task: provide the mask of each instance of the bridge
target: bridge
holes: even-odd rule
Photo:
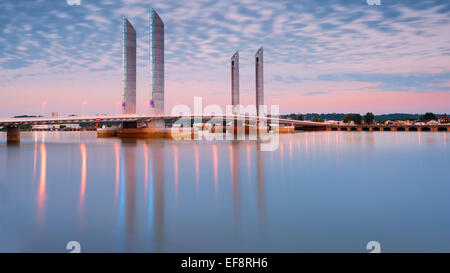
[[[440,131],[446,131],[450,132],[450,124],[438,124],[428,125],[423,125],[329,125],[325,128],[329,131],[431,131],[435,132]]]
[[[325,129],[326,124],[318,122],[284,119],[276,117],[266,116],[244,115],[198,115],[194,114],[190,115],[170,114],[117,114],[113,115],[101,115],[79,116],[44,117],[35,117],[13,118],[0,119],[0,126],[7,127],[7,142],[16,142],[20,140],[20,127],[26,125],[49,125],[68,124],[91,123],[104,123],[111,122],[132,123],[147,123],[158,120],[168,120],[191,119],[195,121],[199,120],[202,122],[206,120],[217,119],[221,119],[224,121],[234,121],[234,124],[240,122],[248,124],[250,121],[255,122],[264,122],[271,125],[285,125],[294,127],[297,129]]]

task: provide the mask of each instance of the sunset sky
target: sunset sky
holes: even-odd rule
[[[203,104],[216,104],[223,106],[231,103],[230,59],[235,50],[240,50],[240,87],[242,104],[255,104],[254,54],[261,45],[264,49],[265,103],[279,105],[282,113],[332,112],[419,113],[430,111],[438,113],[450,113],[450,1],[404,0],[381,0],[381,6],[370,6],[363,0],[294,0],[290,1],[254,0],[171,0],[157,1],[135,0],[81,0],[81,6],[69,6],[65,0],[1,0],[0,8],[0,118],[21,114],[38,115],[58,112],[62,115],[69,114],[119,113],[122,90],[121,64],[122,60],[122,39],[121,16],[125,15],[136,29],[138,42],[137,92],[138,112],[147,112],[149,93],[149,8],[153,6],[165,23],[165,108],[168,113],[175,104],[192,105],[194,96],[203,96]]]

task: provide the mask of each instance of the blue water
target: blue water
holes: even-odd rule
[[[94,132],[23,132],[20,145],[7,145],[5,133],[0,133],[0,252],[68,252],[65,245],[70,241],[79,241],[82,252],[368,252],[365,245],[370,241],[379,241],[382,252],[450,252],[450,159],[449,134],[444,132],[302,132],[290,135],[280,135],[280,147],[272,152],[262,152],[258,141],[198,141],[97,139]]]

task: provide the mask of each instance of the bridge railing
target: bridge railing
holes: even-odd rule
[[[258,120],[268,122],[274,122],[282,124],[315,126],[326,126],[326,124],[317,122],[282,119],[275,117],[267,116],[233,115],[195,115],[159,114],[119,114],[115,115],[102,115],[80,116],[41,117],[35,117],[13,118],[0,119],[0,126],[10,126],[33,125],[71,124],[75,123],[116,122],[134,121],[143,122],[159,119],[167,119],[196,118],[208,119],[220,117],[227,120],[231,120],[235,119],[242,120]]]

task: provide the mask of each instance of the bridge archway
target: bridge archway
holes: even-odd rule
[[[375,127],[374,126],[373,131],[380,131],[380,128],[379,127]]]
[[[350,131],[357,131],[357,128],[356,127],[352,127],[351,126]]]
[[[439,126],[438,131],[447,131],[447,128],[445,127],[440,127]]]
[[[383,129],[385,130],[383,131],[391,131],[391,128],[387,127]]]
[[[397,131],[405,131],[407,130],[403,127],[399,127],[398,126]]]
[[[428,127],[424,127],[423,126],[422,131],[430,131],[432,130]]]
[[[362,127],[364,128],[361,130],[366,131],[370,131],[370,128],[366,127]]]
[[[416,127],[413,127],[409,128],[409,131],[418,131],[418,128]]]

